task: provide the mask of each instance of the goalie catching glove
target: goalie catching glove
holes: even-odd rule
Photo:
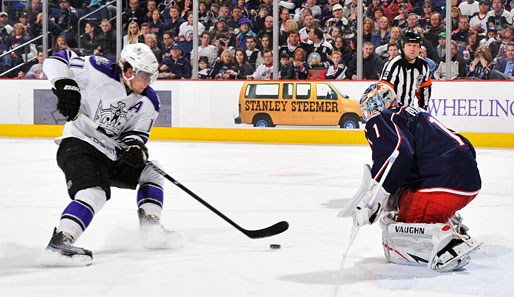
[[[64,116],[65,116],[67,121],[71,121],[76,119],[80,108],[81,100],[80,88],[79,88],[77,83],[72,79],[59,79],[54,84],[55,88],[52,88],[53,93],[57,96],[58,100],[57,106],[57,110]]]
[[[122,150],[120,154],[119,161],[127,164],[132,167],[137,168],[144,166],[148,158],[148,150],[144,144],[144,143],[138,140],[131,138],[123,141],[128,146]]]
[[[373,224],[378,218],[383,211],[384,208],[390,194],[372,178],[369,190],[364,193],[361,198],[353,212],[353,222],[355,226],[363,226],[369,224]],[[371,200],[374,196],[376,191],[376,197],[370,206]]]

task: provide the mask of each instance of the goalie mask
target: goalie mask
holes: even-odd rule
[[[146,45],[142,43],[128,44],[121,52],[120,57],[119,66],[121,67],[123,76],[129,83],[130,88],[130,81],[135,77],[136,77],[145,83],[152,84],[156,79],[158,75],[158,63],[156,58],[154,54],[150,48]],[[123,66],[123,62],[129,63],[132,67],[133,71],[133,75],[130,79],[126,77],[124,71]]]
[[[363,114],[363,120],[368,121],[373,115],[377,114],[386,109],[394,108],[398,107],[397,104],[397,97],[394,90],[388,84],[382,83],[374,83],[368,87],[362,96],[360,100],[360,108]]]

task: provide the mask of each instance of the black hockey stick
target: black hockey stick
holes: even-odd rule
[[[285,231],[290,227],[287,221],[282,221],[266,228],[254,230],[249,230],[242,227],[229,218],[182,184],[168,174],[154,163],[147,160],[146,164],[152,167],[153,169],[182,190],[209,209],[238,230],[250,238],[254,239],[270,237],[281,233]],[[118,146],[124,147],[124,142],[119,142],[111,138],[107,132],[95,122],[86,115],[80,113],[79,117],[90,126],[101,133]]]

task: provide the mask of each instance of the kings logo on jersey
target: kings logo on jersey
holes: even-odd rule
[[[119,101],[117,106],[110,105],[109,108],[103,109],[101,103],[98,106],[94,119],[95,122],[99,123],[100,126],[108,132],[113,135],[118,135],[119,133],[126,124],[130,118],[127,111],[125,109],[126,104],[120,101]]]

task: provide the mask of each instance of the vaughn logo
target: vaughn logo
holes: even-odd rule
[[[407,226],[395,226],[395,232],[398,233],[418,234],[425,234],[425,228],[421,227]]]

